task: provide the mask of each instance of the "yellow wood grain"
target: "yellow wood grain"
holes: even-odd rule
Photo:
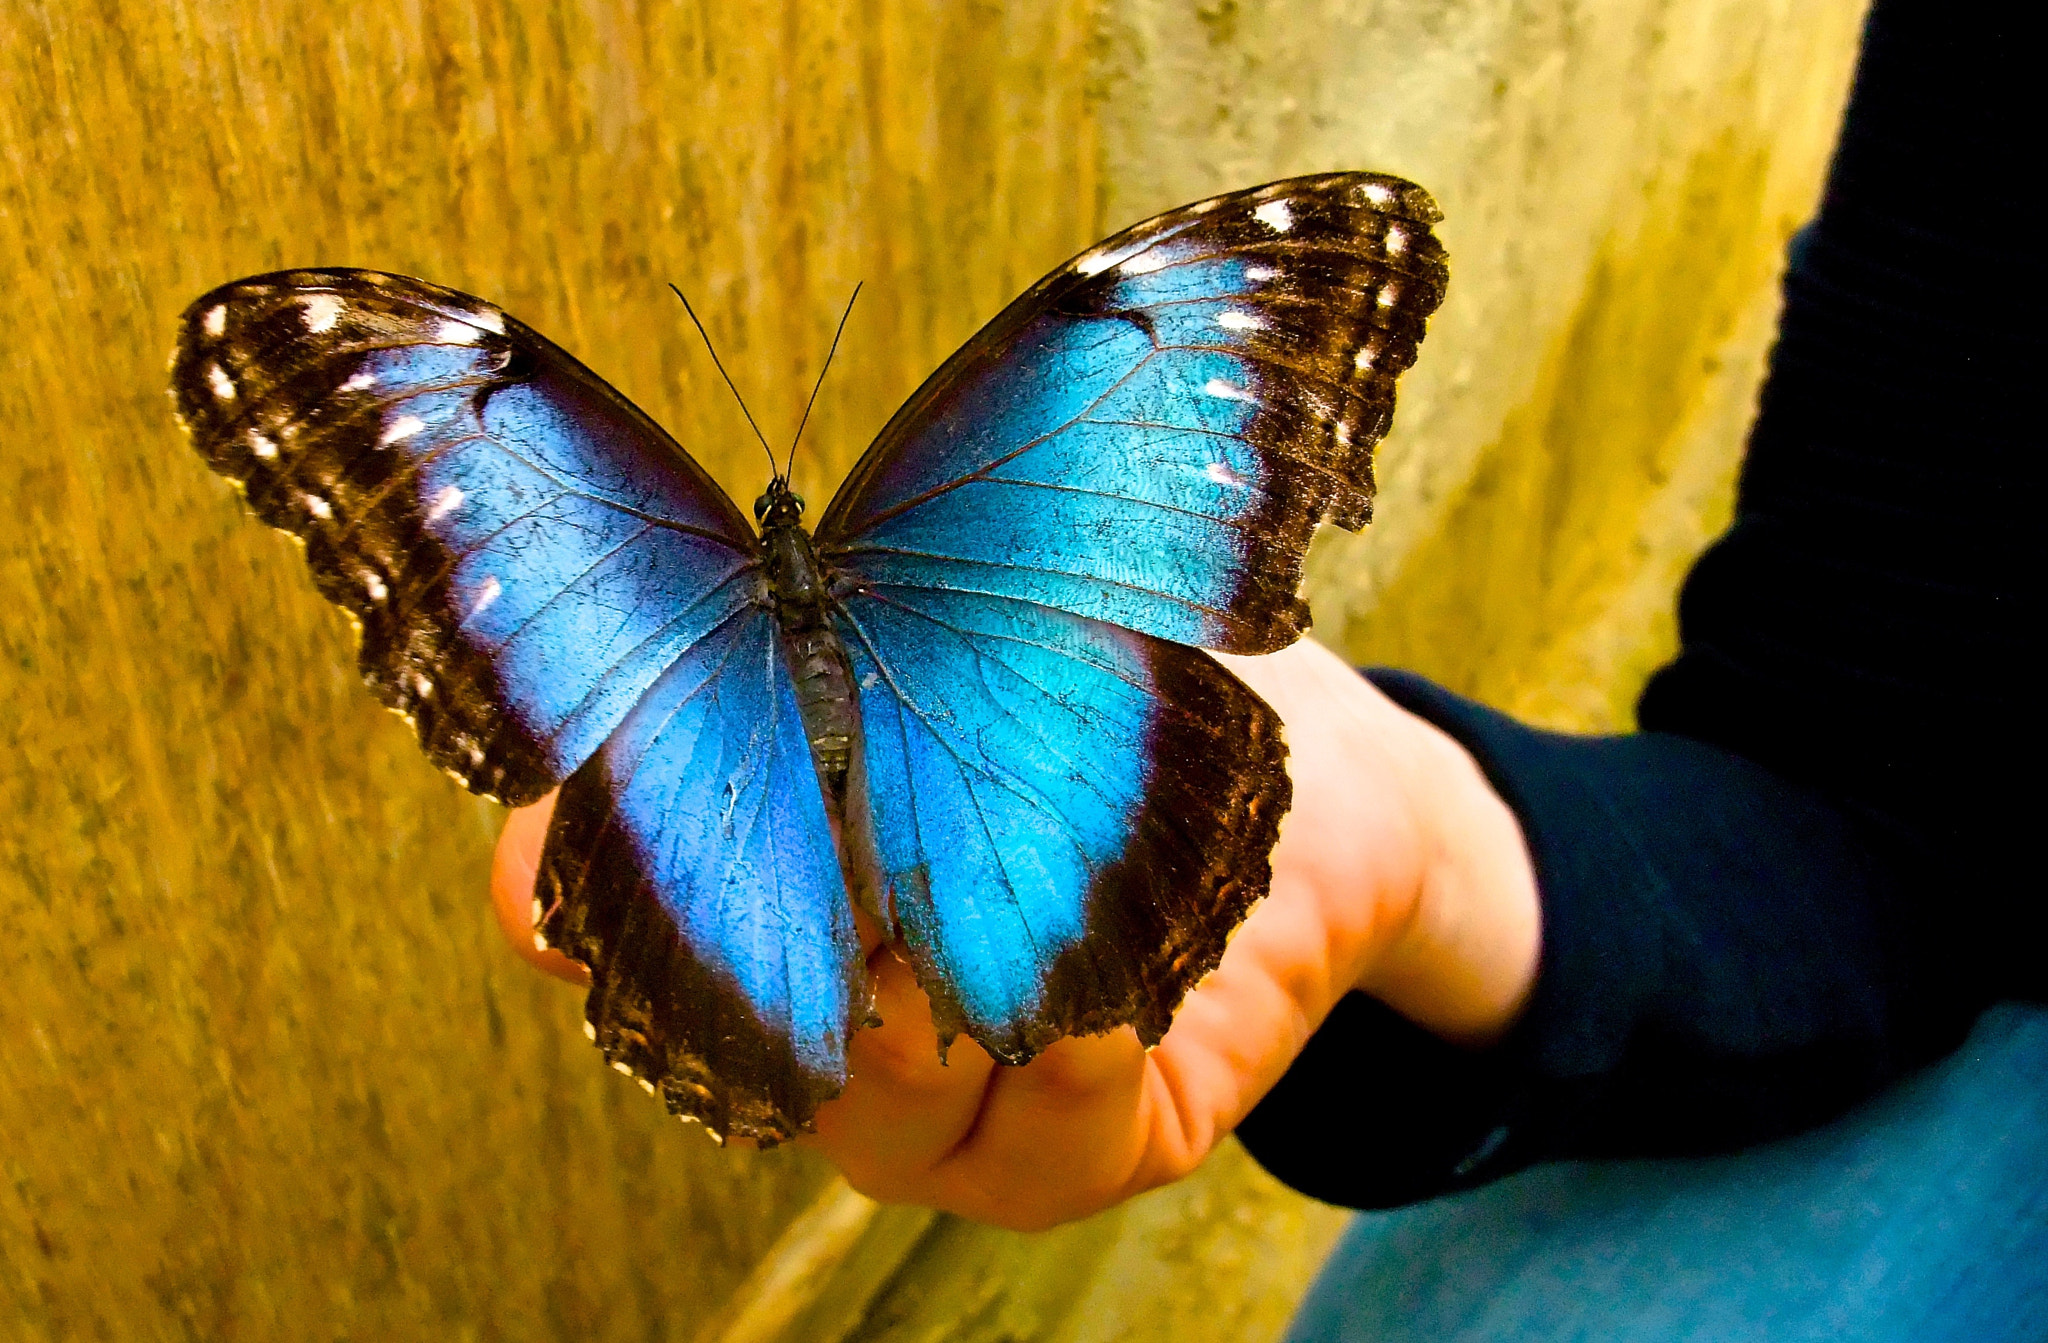
[[[11,4],[0,31],[0,295],[5,670],[0,685],[5,864],[0,866],[0,1117],[9,1176],[0,1189],[0,1336],[299,1339],[313,1337],[684,1338],[743,1276],[823,1174],[800,1153],[719,1152],[603,1067],[578,1029],[578,993],[534,979],[500,944],[481,893],[498,812],[450,786],[357,684],[345,622],[316,597],[291,544],[251,523],[173,429],[163,388],[173,316],[206,286],[284,264],[352,264],[407,271],[488,296],[562,342],[668,424],[745,501],[760,487],[763,459],[663,282],[689,290],[766,429],[786,443],[852,282],[870,284],[807,436],[798,483],[820,497],[915,382],[1015,290],[1097,234],[1094,154],[1076,64],[1087,33],[1075,6],[489,4],[286,6]]]

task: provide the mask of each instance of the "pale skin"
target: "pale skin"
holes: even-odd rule
[[[1189,1174],[1277,1081],[1336,1002],[1355,987],[1447,1039],[1479,1047],[1500,1037],[1526,1004],[1536,974],[1541,924],[1533,871],[1520,826],[1467,753],[1441,730],[1401,709],[1333,654],[1307,639],[1270,657],[1218,657],[1277,710],[1286,726],[1295,799],[1272,856],[1272,890],[1232,938],[1220,966],[1188,995],[1164,1040],[1148,1052],[1130,1030],[1057,1042],[1027,1067],[1001,1067],[963,1036],[941,1065],[926,1000],[905,963],[864,928],[883,1026],[857,1031],[849,1046],[852,1077],[843,1095],[819,1110],[816,1135],[801,1140],[830,1158],[855,1188],[881,1201],[928,1205],[1004,1228],[1037,1230],[1092,1213]],[[492,880],[497,916],[516,948],[545,971],[582,983],[582,967],[532,945],[531,894],[552,797],[511,814],[498,845]]]

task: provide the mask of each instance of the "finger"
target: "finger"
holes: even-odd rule
[[[499,925],[518,954],[546,973],[575,983],[587,985],[590,977],[585,967],[557,951],[536,944],[534,894],[537,875],[556,795],[552,792],[534,804],[510,812],[495,848],[491,882],[493,905]]]
[[[1185,999],[1166,1038],[1148,1053],[1129,1028],[1105,1036],[1062,1039],[1027,1067],[995,1069],[973,1129],[934,1169],[927,1201],[954,1212],[1016,1230],[1037,1230],[1088,1215],[1192,1172],[1278,1078],[1334,1001],[1321,974],[1302,966],[1318,959],[1325,941],[1318,917],[1295,901],[1275,899],[1262,904],[1232,939],[1221,964]]]
[[[818,1110],[816,1135],[805,1141],[824,1153],[856,1189],[882,1201],[932,1203],[932,1171],[971,1129],[995,1063],[982,1049],[964,1037],[955,1040],[942,1064],[929,1004],[910,967],[889,947],[877,949],[867,960],[882,1025],[856,1031],[848,1045],[850,1080],[841,1096]]]
[[[1314,968],[1328,953],[1319,912],[1276,882],[1275,895],[1259,906],[1231,940],[1220,965],[1188,994],[1161,1044],[1147,1052],[1131,1030],[1059,1041],[1026,1068],[996,1070],[973,1130],[935,1171],[933,1201],[954,1211],[1018,1230],[1039,1229],[1088,1214],[1191,1173],[1272,1085],[1335,1001],[1327,972]],[[1047,1152],[1058,1152],[1057,1178],[1047,1178]]]
[[[1254,910],[1229,943],[1220,965],[1186,998],[1170,1030],[1148,1059],[1160,1089],[1152,1115],[1151,1154],[1166,1179],[1198,1162],[1271,1089],[1346,989],[1340,969],[1332,967],[1326,923],[1311,901],[1291,898],[1285,883],[1276,879],[1274,893]]]
[[[1150,1185],[1140,1183],[1149,1145],[1153,1084],[1145,1050],[1130,1027],[1104,1035],[1059,1039],[1025,1067],[995,1067],[971,1129],[932,1171],[930,1202],[947,1210],[1012,1230],[1037,1231],[1101,1210]]]

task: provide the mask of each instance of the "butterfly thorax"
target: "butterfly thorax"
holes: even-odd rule
[[[784,630],[813,624],[829,626],[830,618],[828,588],[811,538],[801,522],[802,500],[777,480],[756,504],[763,560],[773,607]]]
[[[852,665],[832,619],[834,604],[829,581],[801,519],[802,500],[777,479],[755,508],[761,525],[760,544],[768,591],[766,597],[776,616],[780,646],[795,685],[797,703],[829,806],[842,821],[847,799],[849,765],[859,738],[859,719]]]

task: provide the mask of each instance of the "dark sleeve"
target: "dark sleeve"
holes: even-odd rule
[[[1543,903],[1544,942],[1534,999],[1507,1040],[1481,1053],[1446,1046],[1362,994],[1349,996],[1238,1132],[1253,1156],[1296,1189],[1351,1206],[1388,1206],[1484,1182],[1545,1158],[1719,1151],[1816,1123],[1955,1045],[1978,1010],[2000,996],[2044,997],[2042,883],[2018,858],[2042,789],[2031,774],[2042,734],[2019,631],[2032,622],[2040,564],[2022,503],[2038,496],[2041,230],[2023,225],[2018,184],[2038,155],[2038,117],[2021,113],[2020,35],[1989,8],[1879,0],[1869,20],[1855,88],[1820,213],[1790,250],[1782,324],[1744,466],[1734,523],[1692,570],[1680,599],[1681,653],[1645,690],[1636,734],[1589,738],[1537,731],[1401,672],[1372,674],[1393,698],[1461,740],[1517,815],[1529,840]]]

